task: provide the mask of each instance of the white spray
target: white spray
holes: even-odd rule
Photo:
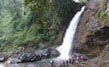
[[[4,67],[4,64],[0,63],[0,67]]]
[[[79,2],[79,0],[78,0],[74,0],[72,1]]]
[[[70,56],[71,52],[71,49],[73,45],[72,45],[74,38],[76,30],[77,27],[81,16],[85,8],[85,6],[83,6],[81,10],[82,11],[77,12],[71,21],[65,33],[65,35],[63,39],[62,45],[57,48],[57,50],[61,53],[59,57],[56,59],[60,60],[58,59],[63,60],[68,60],[69,59],[71,55]]]

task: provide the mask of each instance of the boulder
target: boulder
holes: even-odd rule
[[[24,53],[26,54],[19,55],[18,59],[19,58],[22,62],[31,62],[40,60],[40,56],[39,56],[34,53]]]
[[[60,55],[59,51],[58,51],[54,48],[49,48],[48,50],[48,54],[49,53],[51,57],[56,57]]]
[[[0,62],[4,62],[6,59],[6,57],[4,53],[0,53]]]
[[[56,49],[52,48],[46,48],[48,49],[38,50],[37,51],[30,53],[25,53],[19,52],[15,53],[16,59],[12,59],[12,58],[9,59],[9,63],[17,63],[26,62],[30,62],[39,61],[39,60],[48,58],[55,57],[59,56],[59,53]]]
[[[19,56],[19,59],[23,62],[27,62],[28,60],[28,59],[26,54],[23,54]]]
[[[41,58],[45,58],[56,57],[60,55],[60,53],[54,48],[47,48],[49,49],[39,50],[35,51],[35,54],[41,56]]]
[[[45,50],[39,50],[35,51],[35,53],[36,55],[41,57],[42,58],[48,58],[50,54],[49,53],[47,49],[43,49]]]
[[[13,58],[9,58],[7,62],[13,64],[17,63],[21,63],[22,61],[19,59]]]
[[[39,60],[39,57],[34,53],[28,53],[26,54],[27,58],[27,61],[34,62],[32,61]]]

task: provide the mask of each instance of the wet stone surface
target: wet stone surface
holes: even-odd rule
[[[6,60],[6,57],[4,53],[0,52],[0,62],[2,62]]]
[[[11,57],[9,57],[7,61],[9,62],[7,63],[13,63],[11,64],[17,63],[30,62],[34,62],[39,61],[45,59],[51,58],[59,56],[60,53],[54,48],[49,48],[45,49],[39,50],[29,53],[25,53],[21,51],[21,48],[19,51],[19,49],[14,53],[13,54]],[[4,57],[5,56],[1,57],[0,59]]]

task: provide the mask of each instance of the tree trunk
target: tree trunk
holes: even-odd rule
[[[22,0],[22,15],[23,17],[25,12],[24,9],[24,0]]]

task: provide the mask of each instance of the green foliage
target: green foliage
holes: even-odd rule
[[[98,10],[97,15],[101,20],[106,19],[108,19],[108,13],[102,10]]]
[[[107,12],[105,12],[104,8],[105,4],[105,0],[101,0],[100,5],[99,11],[98,9],[96,16],[97,14],[97,17],[103,22],[103,26],[104,24],[108,19],[109,17],[109,13]]]
[[[59,0],[61,1],[57,0],[51,0],[51,3],[49,0],[41,1],[43,0],[39,0],[35,1],[37,0],[34,0],[30,1],[25,1],[25,5],[30,7],[31,11],[35,13],[37,13],[37,18],[32,20],[36,25],[39,24],[41,29],[39,29],[43,32],[38,35],[43,34],[43,37],[42,35],[41,39],[45,39],[45,41],[50,42],[48,43],[53,44],[54,40],[56,40],[57,37],[59,33],[59,29],[63,27],[61,26],[65,23],[65,19],[68,18],[68,17],[73,9],[73,4],[71,0],[67,1],[68,0]]]
[[[78,0],[81,2],[88,2],[90,0]]]
[[[28,28],[27,24],[29,23],[31,18],[29,10],[28,13],[27,11],[25,16],[23,16],[21,14],[21,7],[20,9],[21,3],[20,5],[21,1],[16,1],[16,3],[12,4],[14,1],[12,0],[3,0],[2,3],[2,7],[1,5],[2,9],[0,19],[0,48],[3,48],[1,49],[7,50],[6,46],[7,47],[11,46],[10,48],[14,47],[12,48],[17,48],[18,46],[19,45],[27,42],[27,39],[29,40],[34,39],[34,36],[31,36],[35,34],[28,33],[31,35],[30,39],[27,38],[29,37],[25,34],[27,32]]]
[[[103,6],[105,5],[105,1],[107,0],[101,0],[100,5],[100,9],[103,10],[104,10]]]
[[[49,0],[24,0],[25,8],[25,14],[23,17],[22,12],[22,0],[0,0],[0,50],[6,50],[4,51],[13,50],[17,49],[18,46],[23,45],[29,42],[38,41],[38,44],[40,44],[35,46],[40,46],[44,43],[53,44],[55,40],[56,40],[59,33],[59,30],[62,29],[63,24],[65,23],[64,19],[68,18],[68,17],[73,9],[73,5],[71,0],[63,0],[57,1],[59,0],[54,0],[50,2]]]

